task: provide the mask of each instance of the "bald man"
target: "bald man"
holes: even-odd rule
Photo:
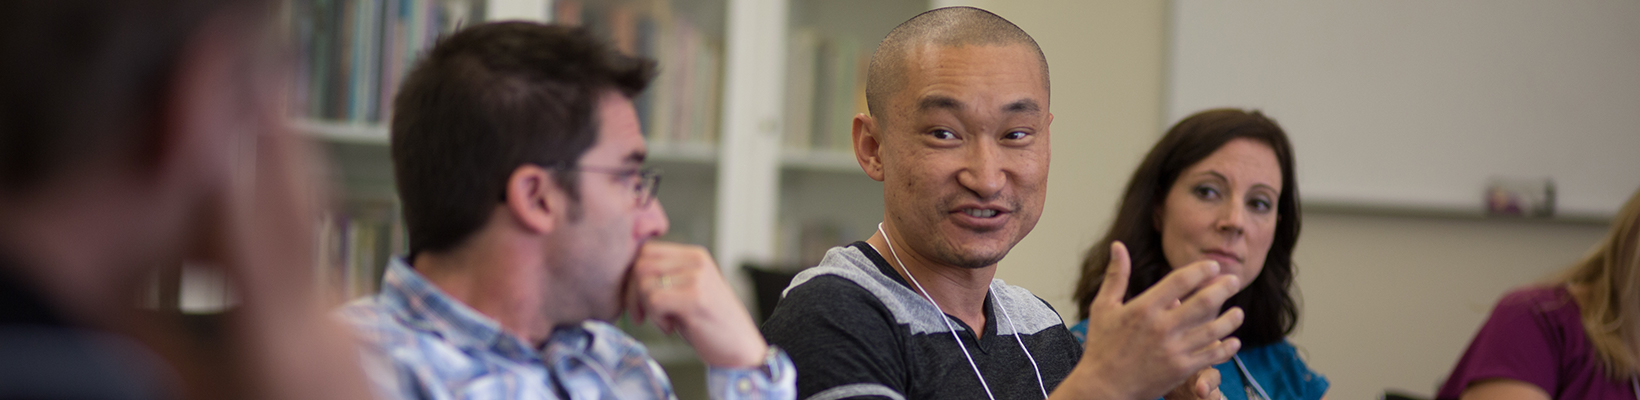
[[[1049,75],[1044,55],[1030,36],[1007,20],[978,8],[956,7],[926,11],[893,29],[879,46],[871,61],[867,86],[868,114],[854,117],[852,142],[859,164],[870,177],[884,183],[885,216],[876,234],[866,240],[830,250],[820,265],[798,274],[763,329],[768,341],[787,350],[797,367],[799,398],[976,399],[1069,398],[1152,400],[1173,389],[1182,396],[1217,398],[1217,375],[1210,366],[1228,359],[1241,345],[1234,339],[1221,340],[1241,324],[1239,308],[1220,314],[1221,305],[1240,285],[1233,276],[1219,276],[1217,264],[1201,263],[1178,269],[1151,290],[1125,303],[1121,299],[1130,266],[1124,249],[1115,249],[1104,298],[1096,299],[1086,348],[1073,339],[1055,310],[1027,290],[994,278],[998,262],[1033,228],[1043,210],[1050,154]]]

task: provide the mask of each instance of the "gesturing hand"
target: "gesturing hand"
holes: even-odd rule
[[[1166,400],[1218,400],[1224,397],[1220,391],[1221,376],[1218,370],[1212,367],[1208,367],[1200,370],[1193,375],[1182,384],[1176,387],[1163,398]]]
[[[708,252],[702,247],[654,241],[649,241],[642,247],[628,278],[626,304],[635,321],[651,321],[665,332],[680,334],[696,351],[706,364],[719,367],[744,368],[762,365],[767,345],[744,306],[735,295]]]
[[[1176,269],[1155,285],[1131,300],[1124,302],[1131,266],[1125,246],[1117,242],[1112,244],[1112,256],[1099,292],[1090,307],[1086,347],[1082,360],[1066,382],[1077,382],[1067,393],[1068,397],[1119,399],[1155,399],[1184,382],[1192,374],[1228,359],[1241,347],[1238,338],[1223,339],[1240,326],[1245,315],[1237,307],[1218,315],[1223,302],[1241,288],[1238,278],[1232,275],[1219,276],[1219,265],[1211,261],[1198,262]]]

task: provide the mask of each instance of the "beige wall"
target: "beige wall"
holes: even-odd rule
[[[1389,388],[1431,396],[1489,312],[1493,302],[1507,290],[1543,278],[1580,257],[1605,234],[1605,226],[1508,220],[1443,219],[1317,213],[1307,213],[1295,260],[1299,268],[1297,282],[1304,305],[1299,331],[1291,338],[1309,360],[1311,366],[1331,378],[1333,399],[1368,399]]]
[[[1491,303],[1509,288],[1539,278],[1582,255],[1606,230],[1599,225],[1377,215],[1313,210],[1305,214],[1305,226],[1296,257],[1300,267],[1297,282],[1304,305],[1299,331],[1292,338],[1314,367],[1332,380],[1331,399],[1373,399],[1389,387],[1431,396],[1489,310]],[[1047,207],[1037,228],[1003,261],[998,277],[1029,289],[1071,318],[1076,312],[1070,297],[1083,251],[1111,220],[1117,197],[1132,169],[1164,128],[1162,118],[1168,23],[1166,2],[1021,0],[960,2],[990,9],[1022,26],[1037,39],[1049,58],[1053,82],[1053,158]]]
[[[1033,35],[1048,57],[1052,84],[1052,157],[1048,197],[1042,219],[1030,236],[1017,245],[999,269],[999,278],[1028,288],[1049,302],[1063,315],[1075,315],[1071,294],[1082,254],[1111,220],[1118,195],[1129,175],[1161,131],[1165,38],[1165,1],[997,1],[993,4],[974,3],[1010,19]]]

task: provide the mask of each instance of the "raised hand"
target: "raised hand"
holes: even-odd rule
[[[1222,303],[1241,288],[1238,278],[1232,275],[1219,276],[1219,265],[1211,261],[1198,262],[1174,270],[1160,282],[1131,300],[1123,302],[1132,265],[1124,244],[1112,243],[1112,256],[1099,292],[1090,306],[1087,340],[1083,359],[1053,396],[1059,398],[1087,398],[1149,400],[1162,396],[1202,369],[1227,360],[1240,348],[1240,340],[1233,338],[1223,339],[1240,326],[1244,317],[1242,309],[1234,308],[1219,314]]]

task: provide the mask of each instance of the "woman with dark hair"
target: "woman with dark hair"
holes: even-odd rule
[[[1640,296],[1640,191],[1634,192],[1613,220],[1608,234],[1592,252],[1547,280],[1509,292],[1497,304],[1437,394],[1437,399],[1626,399],[1640,397]]]
[[[1222,274],[1234,275],[1246,286],[1224,303],[1226,308],[1237,307],[1245,312],[1245,322],[1231,335],[1242,341],[1242,348],[1231,361],[1215,366],[1221,377],[1220,391],[1229,399],[1322,399],[1330,383],[1324,377],[1310,370],[1285,338],[1296,326],[1298,311],[1291,292],[1293,277],[1292,253],[1301,229],[1298,194],[1291,144],[1281,127],[1260,113],[1231,109],[1216,109],[1199,112],[1177,123],[1147,154],[1128,184],[1114,223],[1104,237],[1094,244],[1085,259],[1075,293],[1081,321],[1070,329],[1079,339],[1084,337],[1090,306],[1103,282],[1113,242],[1123,243],[1130,254],[1132,268],[1124,299],[1131,299],[1158,282],[1173,269],[1206,259],[1219,263]]]

